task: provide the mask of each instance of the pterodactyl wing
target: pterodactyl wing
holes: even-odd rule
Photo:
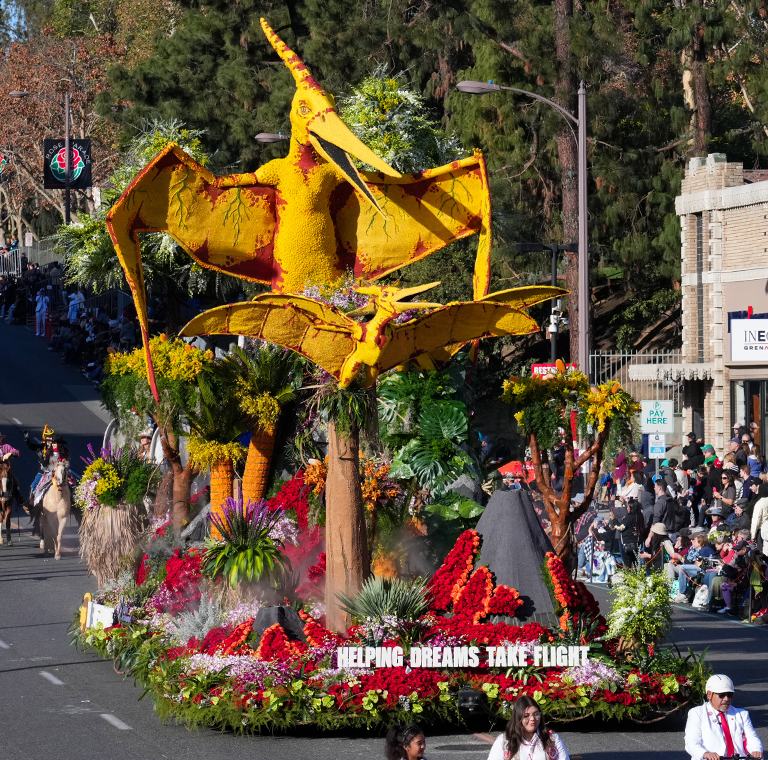
[[[331,307],[315,301],[298,296],[265,294],[251,301],[214,308],[195,317],[180,332],[180,336],[211,335],[215,334],[242,335],[258,338],[285,347],[302,355],[327,371],[338,380],[345,360],[357,347],[352,333],[356,323]]]
[[[383,347],[376,367],[380,373],[413,360],[418,363],[421,356],[429,355],[431,360],[447,354],[449,349],[477,339],[515,334],[526,334],[538,331],[538,325],[532,317],[510,305],[490,302],[467,302],[450,304],[392,329],[391,337]]]
[[[481,151],[475,151],[474,155],[447,165],[394,179],[376,172],[360,172],[383,213],[379,213],[369,204],[363,204],[348,183],[340,184],[332,193],[330,206],[339,242],[339,259],[353,270],[356,277],[374,280],[425,257],[455,240],[480,233],[474,278],[474,297],[479,298],[487,293],[490,280],[490,225],[491,205],[486,167]]]

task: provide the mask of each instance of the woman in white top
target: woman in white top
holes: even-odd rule
[[[44,289],[40,289],[37,294],[35,311],[36,317],[36,336],[45,336],[45,331],[46,316],[48,308],[49,300]]]
[[[619,486],[617,489],[617,495],[620,500],[624,502],[628,501],[630,499],[637,499],[639,500],[643,490],[643,477],[641,472],[633,472],[630,478],[624,486]]]
[[[515,703],[512,715],[504,731],[495,741],[488,756],[488,760],[570,760],[564,744],[558,734],[547,729],[544,717],[538,705],[531,697],[523,695]]]

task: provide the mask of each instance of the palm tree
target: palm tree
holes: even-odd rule
[[[211,477],[211,513],[222,517],[226,500],[232,497],[234,477],[234,461],[242,459],[244,448],[237,440],[248,427],[248,422],[242,414],[237,400],[224,384],[210,384],[204,376],[200,374],[195,401],[184,410],[184,416],[190,429],[187,439],[187,448],[190,462],[200,469],[209,469]],[[214,538],[218,537],[218,532],[214,525],[211,532]],[[213,370],[210,374],[215,382],[217,371]]]
[[[274,344],[264,343],[253,356],[236,347],[220,366],[220,370],[227,378],[241,409],[252,421],[252,431],[243,478],[243,500],[256,502],[264,497],[266,493],[280,414],[283,406],[296,398],[292,383],[296,374],[296,355]]]

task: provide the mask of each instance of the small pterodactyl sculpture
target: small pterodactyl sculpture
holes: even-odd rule
[[[287,47],[262,18],[262,28],[277,53],[292,73],[298,88],[292,102],[290,148],[287,158],[270,161],[253,173],[216,177],[171,143],[147,165],[113,206],[107,217],[108,228],[131,289],[146,342],[147,325],[145,291],[138,233],[164,231],[171,235],[200,265],[249,280],[270,284],[274,292],[298,292],[309,284],[327,284],[352,271],[355,277],[371,281],[433,253],[452,241],[480,232],[480,243],[475,271],[474,296],[486,295],[490,278],[490,200],[485,163],[479,150],[471,157],[438,168],[403,176],[383,161],[354,136],[337,115],[333,97],[324,92],[295,53]],[[375,168],[376,172],[357,172],[349,154]]]
[[[359,374],[362,386],[372,386],[379,374],[413,360],[425,368],[432,368],[434,360],[447,359],[461,345],[481,338],[536,332],[538,325],[523,309],[539,302],[565,294],[565,290],[549,286],[532,286],[497,292],[473,302],[441,304],[420,302],[403,302],[406,298],[428,290],[440,283],[407,288],[372,286],[356,287],[356,292],[372,297],[368,305],[347,314],[333,306],[297,294],[263,294],[248,302],[232,304],[207,311],[191,320],[181,331],[180,336],[220,334],[239,334],[259,338],[290,349],[306,357],[324,369],[336,379],[341,387],[348,387]],[[399,315],[409,310],[430,311],[400,324],[395,321]],[[354,317],[373,315],[369,321],[357,321]]]

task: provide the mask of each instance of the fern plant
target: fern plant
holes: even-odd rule
[[[418,579],[410,583],[397,578],[372,577],[365,581],[353,599],[342,593],[337,594],[343,610],[350,613],[358,623],[369,619],[378,622],[387,617],[395,617],[401,622],[415,622],[428,611],[429,603],[426,579]]]
[[[221,535],[221,541],[208,540],[202,567],[204,575],[214,581],[221,577],[234,589],[240,582],[253,582],[262,579],[273,581],[287,567],[287,559],[282,549],[282,542],[270,535],[280,516],[280,512],[271,513],[263,500],[255,504],[249,501],[245,507],[242,503],[228,497],[222,515],[211,515],[211,521]]]

